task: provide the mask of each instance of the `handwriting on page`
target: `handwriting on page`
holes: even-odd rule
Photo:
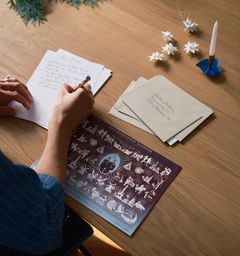
[[[64,83],[68,83],[72,85],[75,85],[79,83],[89,72],[89,70],[82,68],[84,67],[79,66],[79,63],[76,63],[72,60],[66,59],[62,59],[61,62],[59,61],[49,59],[47,64],[42,71],[42,73],[37,82],[36,85],[42,87],[54,90],[58,90],[59,86],[60,86]]]
[[[89,67],[89,62],[87,61],[88,64],[86,64],[86,59],[85,61],[81,61],[80,58],[77,58],[68,56],[60,55],[59,57],[62,63],[61,66],[62,71],[63,71],[68,74],[68,78],[69,83],[73,84],[77,83],[77,84],[81,81],[88,75],[91,73]],[[69,75],[70,73],[71,75],[70,77]]]
[[[156,93],[152,95],[148,101],[156,111],[162,115],[165,118],[169,121],[171,121],[171,114],[174,114],[174,110],[169,102],[165,100],[161,97],[159,93]]]

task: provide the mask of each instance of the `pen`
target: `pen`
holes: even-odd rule
[[[92,77],[88,76],[84,79],[86,80],[84,80],[74,89],[76,90],[80,88],[82,88],[82,86],[88,82],[91,78]]]

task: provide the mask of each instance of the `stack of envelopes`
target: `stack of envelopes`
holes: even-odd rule
[[[163,76],[156,76],[148,80],[144,78],[140,78],[136,81],[133,81],[126,90],[120,97],[109,113],[131,124],[157,136],[164,142],[172,145],[178,141],[181,141],[206,119],[214,112],[214,111],[181,89],[176,85]]]

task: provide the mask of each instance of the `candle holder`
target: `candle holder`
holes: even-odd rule
[[[218,76],[221,72],[222,71],[220,67],[219,66],[220,61],[218,59],[214,58],[213,59],[209,58],[210,59],[205,59],[200,61],[200,62],[196,64],[207,76],[214,77]]]
[[[222,71],[220,67],[219,66],[219,60],[215,58],[215,52],[216,44],[218,29],[218,21],[215,21],[212,32],[211,42],[210,43],[209,58],[207,59],[202,60],[198,63],[195,65],[197,66],[207,75],[210,77],[214,77],[218,76],[221,72]]]

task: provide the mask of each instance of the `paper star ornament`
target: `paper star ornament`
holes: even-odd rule
[[[184,50],[187,54],[190,53],[194,54],[199,51],[198,45],[199,46],[200,45],[195,42],[186,42],[188,43],[184,45]]]
[[[149,60],[150,61],[154,62],[163,61],[164,59],[164,54],[163,54],[159,52],[154,52],[152,55],[148,56]]]
[[[185,25],[184,31],[186,32],[190,32],[192,33],[198,30],[198,24],[194,22],[188,18],[187,19],[183,21],[184,27]]]
[[[175,39],[172,33],[168,31],[162,31],[162,36],[166,42],[167,41],[170,42],[175,40]]]
[[[174,55],[176,51],[177,53],[178,49],[178,48],[173,45],[172,43],[167,43],[169,44],[165,44],[165,46],[161,48],[163,49],[162,52],[164,52],[168,54],[169,55]]]

